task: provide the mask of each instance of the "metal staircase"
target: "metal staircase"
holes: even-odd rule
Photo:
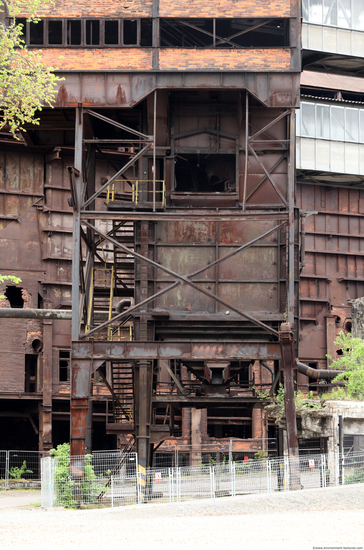
[[[132,255],[127,253],[120,248],[114,247],[115,286],[115,295],[122,297],[134,297],[134,259]],[[119,222],[113,221],[113,238],[122,244],[134,250],[134,223],[126,221],[124,222]]]
[[[134,405],[133,382],[133,368],[130,363],[122,361],[122,362],[112,364],[112,385],[114,397],[114,422],[119,423],[127,423],[132,424],[134,419]]]

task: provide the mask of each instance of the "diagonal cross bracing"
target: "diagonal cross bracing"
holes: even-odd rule
[[[245,312],[212,293],[202,288],[190,280],[191,277],[200,272],[210,268],[214,265],[221,262],[239,252],[244,248],[247,248],[259,240],[286,224],[288,222],[285,222],[268,231],[268,232],[244,245],[237,250],[227,255],[193,274],[185,276],[181,275],[150,259],[132,250],[110,237],[87,222],[82,222],[92,230],[119,248],[139,259],[146,262],[191,286],[196,290],[216,300],[223,305],[267,331],[272,333],[278,336],[278,332],[274,329]],[[108,322],[109,324],[116,319],[116,317]],[[124,313],[130,313],[130,309]],[[102,325],[96,328],[100,329]]]

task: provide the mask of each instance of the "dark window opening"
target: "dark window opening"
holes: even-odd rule
[[[126,45],[137,45],[138,42],[137,37],[137,20],[124,20],[123,33],[123,44]]]
[[[204,154],[198,155],[188,154],[190,155],[181,154],[176,156],[175,172],[176,192],[228,193],[236,189],[235,175],[236,163],[235,155],[216,155]]]
[[[25,357],[25,392],[28,393],[37,392],[37,371],[38,355],[27,354]]]
[[[81,32],[81,21],[77,20],[68,20],[67,23],[67,44],[70,45],[81,45],[81,39],[82,41]]]
[[[95,376],[95,382],[104,383],[104,378],[107,378],[106,364],[104,364],[96,371]]]
[[[100,21],[98,20],[87,20],[86,23],[86,45],[99,45],[100,43]]]
[[[234,374],[236,371],[236,375],[234,375],[234,379],[237,384],[246,386],[249,385],[249,364],[245,364],[244,366],[239,367],[239,362],[235,361],[231,361],[231,370]]]
[[[344,324],[344,327],[345,331],[346,331],[351,333],[352,329],[352,322],[350,320],[346,320]]]
[[[260,19],[217,19],[160,19],[160,47],[192,47],[196,48],[207,47],[232,48],[261,47],[280,47],[289,45],[289,19],[279,19],[271,21]]]
[[[243,423],[237,422],[237,424],[231,424],[229,425],[228,421],[223,420],[219,421],[212,418],[207,418],[207,432],[209,437],[216,438],[227,438],[252,439],[252,429],[251,422]],[[231,421],[234,421],[232,416]]]
[[[140,45],[143,47],[151,47],[152,45],[152,21],[149,19],[142,19],[141,22],[141,41]]]
[[[62,45],[63,41],[63,24],[62,20],[50,20],[48,23],[48,44],[51,45]]]
[[[105,21],[105,45],[115,45],[119,44],[119,21],[115,20],[117,21]]]
[[[24,18],[18,18],[14,21],[16,21],[16,25],[22,26],[21,30],[22,34],[21,37],[24,42],[26,42],[27,34],[26,30],[27,32],[26,19]]]
[[[160,47],[200,47],[213,46],[213,19],[193,19],[185,20],[161,19],[160,22]]]
[[[59,350],[59,381],[62,382],[69,382],[70,380],[70,350]]]
[[[267,22],[260,26],[256,26],[265,21],[240,19],[216,19],[216,47],[224,48],[249,47],[275,47],[288,46],[288,20],[276,20]]]
[[[10,307],[13,308],[23,308],[24,306],[24,302],[22,294],[22,288],[13,286],[7,286],[4,294],[10,303]]]
[[[43,45],[44,41],[44,21],[38,21],[37,23],[31,22],[30,21],[29,27],[30,35],[29,40],[29,44],[32,45]]]

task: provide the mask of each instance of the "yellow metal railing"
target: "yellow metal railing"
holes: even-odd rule
[[[131,202],[136,204],[140,203],[140,195],[147,194],[149,199],[150,194],[152,200],[147,202],[153,202],[153,190],[146,189],[143,187],[142,190],[140,184],[145,183],[149,184],[149,183],[153,184],[153,180],[121,180],[117,180],[108,186],[107,190],[106,199],[106,203],[108,203],[115,200],[115,196],[117,192],[121,192],[126,194],[130,194],[131,198]],[[156,202],[162,206],[164,209],[166,205],[166,189],[165,180],[155,180],[155,184],[160,184],[162,188],[155,190]],[[121,182],[128,182],[131,186],[131,189],[116,189],[115,182]]]

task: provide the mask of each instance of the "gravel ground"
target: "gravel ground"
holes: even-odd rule
[[[364,548],[364,484],[320,490],[304,490],[299,492],[264,494],[194,501],[178,504],[151,504],[110,509],[78,510],[49,509],[44,511],[39,507],[8,508],[0,510],[0,548],[56,548],[60,547],[95,548],[105,547],[118,549],[147,547],[156,548],[209,548],[270,549],[299,549]]]

